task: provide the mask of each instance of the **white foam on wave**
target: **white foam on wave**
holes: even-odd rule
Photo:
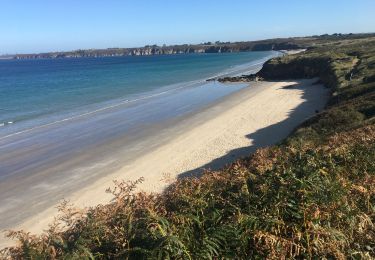
[[[0,123],[0,127],[7,126],[5,125],[10,125],[14,123],[13,121],[6,121],[8,122],[4,122]]]

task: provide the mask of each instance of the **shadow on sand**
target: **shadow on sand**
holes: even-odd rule
[[[300,83],[294,83],[282,88],[287,90],[292,89],[297,89],[303,92],[302,96],[303,102],[295,108],[289,111],[287,119],[275,124],[265,127],[247,135],[246,137],[252,141],[252,146],[232,150],[223,156],[212,161],[200,167],[180,174],[177,178],[194,177],[198,177],[206,170],[217,170],[243,157],[248,156],[256,151],[256,149],[276,144],[283,140],[301,124],[307,119],[312,116],[318,111],[324,108],[328,97],[328,89],[320,85],[312,84],[315,80],[301,80]]]

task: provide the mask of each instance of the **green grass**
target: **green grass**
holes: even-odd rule
[[[67,228],[63,229],[54,223],[48,232],[38,237],[21,231],[8,234],[18,240],[19,245],[2,251],[2,256],[14,259],[248,259],[371,259],[375,257],[375,84],[375,40],[370,38],[340,40],[330,39],[313,43],[307,52],[270,60],[258,74],[267,79],[317,77],[332,89],[332,96],[326,109],[300,126],[292,135],[279,145],[258,150],[255,154],[234,163],[228,167],[216,172],[207,172],[200,178],[190,178],[177,181],[163,195],[133,193],[137,183],[116,182],[116,189],[110,191],[114,197],[113,203],[90,208],[86,212],[62,204],[60,220]]]

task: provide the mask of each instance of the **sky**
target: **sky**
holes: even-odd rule
[[[136,47],[151,44],[168,44],[199,43],[209,41],[239,41],[256,40],[280,37],[303,36],[330,33],[342,33],[375,32],[375,0],[262,0],[109,0],[0,0],[0,54],[31,53],[96,48],[127,47]]]

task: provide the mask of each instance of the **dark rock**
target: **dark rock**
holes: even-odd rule
[[[260,81],[264,80],[263,78],[256,74],[251,74],[249,75],[244,75],[236,77],[229,77],[219,78],[218,81],[222,83],[239,82],[245,82]]]

